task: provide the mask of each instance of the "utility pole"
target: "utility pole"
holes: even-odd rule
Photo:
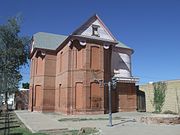
[[[35,77],[34,79],[35,75],[35,62],[36,61],[32,60],[32,65],[33,63],[32,70],[32,92],[31,96],[32,94],[31,101],[32,99],[31,104],[32,104],[31,108],[31,112],[33,112],[33,106],[34,102],[33,99],[34,101],[33,95],[34,97],[34,81]]]
[[[112,110],[111,106],[112,108],[111,95],[111,82],[109,80],[108,84],[108,88],[109,96],[109,126],[112,127]]]
[[[111,87],[113,87],[115,90],[117,82],[116,78],[112,77],[114,78],[110,78],[112,79],[108,82],[103,82],[103,80],[96,80],[101,86],[103,83],[104,86],[108,86],[108,97],[109,101],[108,99],[109,103],[108,101],[109,107],[109,125],[107,126],[112,127],[113,126],[112,123],[112,103],[111,98],[112,100],[111,95],[112,97],[111,91],[112,91]]]

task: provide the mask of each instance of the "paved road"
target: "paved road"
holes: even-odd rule
[[[16,111],[17,116],[18,116],[25,125],[33,132],[37,132],[41,130],[58,129],[66,129],[64,128],[73,129],[79,129],[82,127],[95,127],[101,130],[101,134],[106,135],[135,135],[133,134],[140,135],[180,135],[180,125],[167,125],[161,124],[163,125],[141,123],[135,120],[136,118],[136,120],[145,115],[149,115],[151,114],[143,113],[119,113],[113,114],[113,117],[121,117],[121,119],[115,120],[113,120],[113,127],[109,127],[107,126],[108,122],[108,120],[96,120],[76,121],[77,122],[71,121],[65,121],[59,122],[58,120],[62,118],[94,118],[92,119],[106,118],[109,116],[107,115],[90,115],[74,116],[62,115],[50,113],[40,113],[36,112],[20,111]]]

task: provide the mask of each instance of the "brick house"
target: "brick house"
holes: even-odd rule
[[[18,110],[27,110],[28,108],[29,93],[29,89],[26,89],[23,88],[19,89],[19,90],[15,92],[15,101],[14,99],[15,103],[15,109]]]
[[[68,114],[93,114],[108,113],[108,87],[105,85],[101,85],[95,80],[101,80],[108,83],[112,76],[118,77],[118,83],[116,89],[112,91],[112,112],[125,111],[136,111],[137,106],[136,103],[136,97],[135,78],[132,77],[131,70],[131,57],[133,50],[115,39],[109,30],[98,16],[95,15],[90,18],[81,26],[70,35],[68,36],[58,35],[49,33],[39,32],[33,35],[30,55],[31,61],[31,69],[29,103],[29,110],[33,111],[48,112],[54,112]]]

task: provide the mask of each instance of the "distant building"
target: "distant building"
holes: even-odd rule
[[[14,97],[15,94],[13,93],[9,93],[8,91],[7,96],[7,100],[8,108],[10,109],[14,109],[15,108]],[[4,105],[5,103],[5,94],[0,94],[0,106]]]
[[[28,109],[29,93],[29,89],[25,89],[21,88],[19,90],[14,92],[10,93],[7,94],[7,98],[8,108],[13,110],[16,109],[21,110]],[[1,94],[0,97],[0,106],[3,106],[5,103],[5,94]]]
[[[15,104],[15,109],[18,110],[27,110],[28,108],[29,94],[29,89],[20,88],[17,92],[16,90],[15,97],[15,102],[14,100]]]
[[[180,80],[170,80],[168,81],[162,81],[165,82],[167,85],[167,89],[165,99],[164,105],[162,109],[162,112],[165,112],[170,111],[175,113],[179,113],[180,115]],[[153,105],[153,100],[154,96],[153,89],[153,85],[152,83],[148,83],[148,84],[141,85],[140,84],[139,89],[145,92],[146,106],[146,111],[149,112],[153,112],[155,111]]]
[[[116,90],[112,90],[112,108],[113,112],[124,111],[136,111],[137,106],[136,103],[136,90],[135,86],[136,78],[132,78],[131,65],[131,57],[133,50],[117,40],[116,39],[98,16],[94,15],[89,19],[69,36],[58,35],[49,33],[39,32],[33,35],[31,51],[30,58],[31,56],[31,70],[29,104],[29,110],[33,111],[50,112],[56,112],[68,114],[89,114],[108,113],[108,87],[98,83],[97,80],[101,80],[104,82],[108,82],[113,76],[117,77],[119,81]]]

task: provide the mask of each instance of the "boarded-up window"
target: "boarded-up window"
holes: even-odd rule
[[[100,88],[98,83],[91,83],[91,108],[93,109],[97,109],[101,107],[101,102],[102,100]]]
[[[40,57],[37,58],[36,67],[36,74],[38,75],[42,75],[43,73],[43,59]]]
[[[61,84],[59,84],[59,93],[58,100],[59,98],[58,103],[59,108],[60,107],[61,101]]]
[[[32,103],[32,86],[30,86],[29,89],[29,104],[31,107]]]
[[[36,92],[35,88],[32,89],[32,93],[33,99],[32,98],[33,102],[33,106],[35,106],[36,102],[36,95],[35,90]]]
[[[31,67],[30,76],[33,77],[34,73],[34,60],[32,58],[31,63]]]
[[[67,90],[66,92],[67,89],[62,88],[62,85],[61,87],[60,90],[61,88],[60,93],[60,100],[59,98],[60,102],[60,108],[63,109],[67,108],[67,100],[68,102],[67,95]]]
[[[75,103],[76,109],[82,109],[83,107],[83,84],[81,83],[76,83],[76,87],[75,91],[76,89],[75,95],[76,99],[75,97],[76,101],[75,99],[76,102]]]
[[[100,69],[100,48],[95,46],[92,46],[91,49],[91,69],[97,70]]]
[[[122,108],[127,108],[128,107],[127,96],[127,87],[123,86],[122,86],[118,89],[120,89],[119,94],[119,107]]]
[[[129,99],[133,98],[135,94],[135,89],[134,91],[133,86],[129,85],[127,86],[129,86],[128,89],[127,98],[129,98]]]
[[[37,85],[36,87],[35,85],[35,106],[41,106],[42,104],[42,91],[41,86]]]
[[[77,67],[76,65],[77,69],[79,69],[83,68],[83,50],[81,49],[82,50],[77,50],[76,61]]]
[[[59,72],[62,72],[62,66],[63,62],[62,64],[62,58],[63,52],[60,53],[59,64]]]

